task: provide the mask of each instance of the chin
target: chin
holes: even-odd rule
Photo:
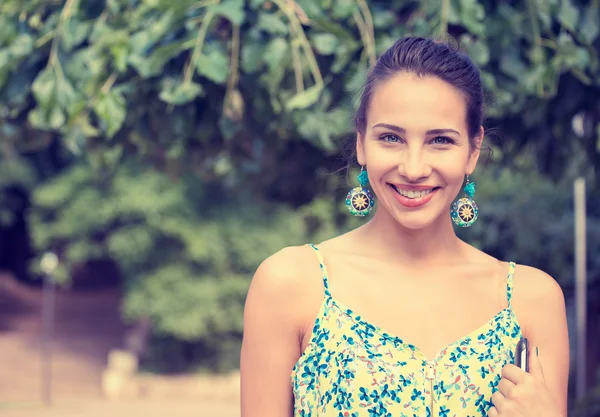
[[[407,217],[406,213],[399,213],[393,216],[394,220],[404,229],[416,231],[425,229],[430,227],[440,222],[439,221],[438,218],[434,218],[426,215],[420,215],[422,214],[414,215],[417,213],[410,213]]]

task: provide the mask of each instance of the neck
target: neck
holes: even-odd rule
[[[364,241],[379,253],[388,255],[403,263],[409,261],[412,265],[421,264],[428,265],[454,263],[463,255],[464,243],[455,234],[450,216],[442,216],[430,225],[422,229],[415,230],[405,228],[384,210],[376,212],[371,221],[361,228],[364,235]]]

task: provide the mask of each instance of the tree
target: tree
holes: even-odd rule
[[[454,36],[482,69],[485,85],[495,102],[488,112],[491,126],[501,126],[509,156],[523,149],[534,148],[543,171],[559,176],[574,145],[582,145],[595,169],[599,167],[598,130],[600,114],[596,101],[600,79],[598,53],[600,12],[597,3],[567,0],[506,2],[465,0],[370,2],[369,8],[365,0],[260,0],[146,1],[110,0],[50,2],[35,0],[6,0],[0,7],[0,95],[2,124],[14,130],[3,139],[20,150],[56,139],[74,153],[115,151],[143,156],[158,167],[178,171],[190,165],[201,175],[246,186],[249,177],[259,190],[281,189],[275,172],[293,172],[293,185],[306,183],[306,174],[324,163],[322,155],[333,155],[337,149],[335,140],[351,132],[352,93],[360,89],[368,65],[373,63],[376,55],[403,34]],[[313,149],[314,162],[298,164],[291,148]],[[571,128],[574,115],[582,116],[579,136]],[[52,132],[52,139],[38,132]]]
[[[150,315],[157,334],[182,344],[239,337],[241,302],[250,273],[264,257],[286,244],[314,241],[350,226],[335,201],[346,192],[343,177],[327,174],[346,165],[337,156],[340,140],[352,135],[352,113],[367,70],[377,55],[404,34],[454,36],[482,69],[484,83],[494,101],[488,110],[488,126],[498,127],[505,140],[496,150],[496,160],[482,193],[492,202],[489,229],[472,229],[471,239],[499,256],[529,253],[537,264],[549,263],[562,276],[567,262],[539,249],[539,242],[550,238],[559,245],[569,241],[564,213],[554,207],[568,207],[568,187],[561,179],[584,174],[594,181],[600,162],[598,131],[600,125],[598,48],[600,36],[598,2],[563,0],[514,2],[459,0],[423,1],[308,0],[177,0],[107,0],[48,2],[37,0],[5,0],[0,6],[0,139],[4,149],[16,150],[32,161],[45,183],[35,189],[32,222],[37,248],[58,250],[67,269],[97,257],[115,259],[127,280],[123,314],[132,319]],[[533,211],[515,219],[514,210],[530,210],[531,205],[546,213],[552,227],[523,235],[522,223],[541,219]],[[531,172],[534,158],[544,174],[551,175],[555,182]],[[215,317],[214,310],[227,305],[227,318]],[[525,186],[532,191],[526,195],[513,192]],[[180,309],[200,302],[204,307],[192,308]],[[554,200],[553,191],[567,190]],[[556,202],[550,209],[539,201]]]

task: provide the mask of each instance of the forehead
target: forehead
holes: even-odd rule
[[[457,130],[462,134],[466,134],[466,102],[461,92],[450,84],[438,78],[429,76],[421,77],[411,73],[399,73],[376,85],[372,94],[367,116],[368,124],[385,123],[395,124],[408,130],[425,130],[433,128],[452,128]]]

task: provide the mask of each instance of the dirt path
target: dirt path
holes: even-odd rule
[[[110,350],[121,346],[125,329],[119,318],[119,292],[114,289],[79,292],[56,292],[56,318],[52,368],[52,388],[54,403],[51,408],[41,407],[42,367],[41,355],[42,339],[42,322],[41,318],[42,294],[39,288],[29,287],[0,273],[0,417],[129,417],[133,416],[156,417],[239,417],[239,407],[236,401],[213,401],[202,399],[195,401],[176,399],[146,399],[109,402],[102,398],[100,387],[101,377]],[[163,380],[162,384],[174,385],[174,379],[173,384]]]
[[[54,338],[52,345],[52,359],[53,391],[57,397],[99,397],[101,376],[109,350],[122,344],[124,329],[119,317],[119,295],[116,289],[99,291],[75,293],[64,291],[56,292],[56,316]],[[0,275],[0,402],[21,402],[38,401],[42,379],[42,294],[39,288],[25,286],[10,277]]]
[[[44,409],[40,407],[14,404],[10,407],[0,405],[0,416],[5,417],[126,417],[138,416],[146,417],[239,417],[239,405],[235,403],[226,404],[182,401],[132,401],[113,403],[102,401],[87,400],[83,401],[60,402],[50,409]]]

